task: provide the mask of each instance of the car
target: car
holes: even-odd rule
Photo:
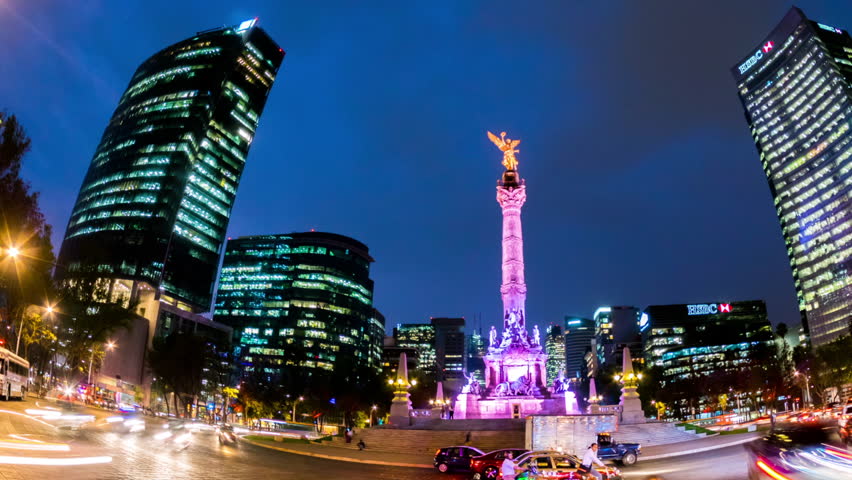
[[[508,452],[511,452],[513,459],[517,459],[528,452],[528,450],[522,449],[501,449],[489,452],[483,455],[472,458],[470,462],[470,469],[473,473],[473,480],[488,479],[496,479],[500,477],[499,473],[500,467]]]
[[[469,471],[472,457],[484,455],[484,452],[477,448],[469,446],[453,446],[441,448],[437,450],[434,459],[434,465],[437,470],[442,473],[446,473],[450,471]]]
[[[555,480],[578,480],[585,477],[577,471],[581,465],[581,459],[574,455],[562,453],[555,451],[536,451],[523,455],[517,462],[521,470],[526,470],[518,479],[536,480],[540,479]],[[595,468],[601,475],[604,480],[622,480],[621,471],[614,467]]]
[[[597,435],[597,442],[599,449],[597,453],[598,458],[602,460],[613,460],[625,466],[629,466],[636,463],[641,452],[641,445],[637,443],[620,443],[615,441],[612,437],[610,433],[602,432]]]
[[[834,478],[852,478],[852,453],[844,445],[839,434],[836,422],[828,421],[812,421],[804,423],[777,423],[766,436],[745,445],[748,456],[748,479],[753,480],[796,480]]]
[[[216,430],[218,438],[220,444],[225,445],[238,445],[237,437],[234,430],[232,426],[228,424],[222,424],[217,426]]]

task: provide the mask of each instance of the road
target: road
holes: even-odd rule
[[[289,454],[243,443],[238,447],[220,445],[213,431],[196,432],[188,448],[179,451],[154,436],[163,431],[162,422],[148,418],[145,432],[119,433],[111,430],[115,426],[104,424],[106,413],[92,410],[75,412],[96,415],[98,427],[89,426],[74,430],[58,429],[48,425],[58,423],[51,418],[33,419],[24,415],[28,409],[51,408],[45,404],[29,401],[0,403],[0,480],[32,480],[48,478],[66,480],[119,479],[248,479],[303,479],[336,478],[351,480],[388,480],[423,479],[462,480],[470,477],[464,474],[444,475],[432,470],[357,464]],[[745,477],[745,456],[741,447],[732,447],[691,456],[643,462],[624,470],[627,479],[644,479],[654,474],[662,474],[665,480],[741,479]],[[9,464],[34,458],[38,461],[58,461],[84,464],[57,466]],[[41,447],[56,445],[69,451],[53,452],[25,450],[21,448]],[[89,461],[109,461],[88,465]]]

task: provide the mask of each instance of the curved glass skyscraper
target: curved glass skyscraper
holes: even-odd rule
[[[369,277],[369,264],[373,261],[365,245],[351,238],[331,233],[307,232],[281,235],[267,235],[240,237],[228,241],[220,277],[214,319],[233,328],[235,350],[243,376],[257,372],[272,380],[280,377],[286,365],[298,365],[306,378],[314,372],[331,371],[337,366],[354,370],[362,366],[379,373],[384,329],[383,319],[373,307],[373,282]]]
[[[268,95],[284,56],[283,50],[252,19],[240,25],[206,31],[157,52],[136,70],[106,129],[86,175],[70,219],[58,261],[64,267],[57,275],[68,281],[81,276],[127,280],[116,287],[157,289],[195,311],[206,311],[210,305],[218,261],[240,177]]]
[[[781,225],[792,269],[804,326],[814,345],[820,345],[849,332],[852,315],[852,133],[849,128],[852,115],[852,41],[847,31],[807,19],[801,10],[794,7],[768,36],[732,68],[746,116],[760,156]]]

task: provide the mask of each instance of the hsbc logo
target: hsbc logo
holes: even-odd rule
[[[731,304],[724,303],[720,304],[714,304],[703,304],[687,305],[688,315],[706,315],[722,313],[731,313],[732,309]]]
[[[770,52],[774,49],[774,41],[768,41],[762,45],[760,49],[756,51],[753,55],[742,64],[738,68],[740,74],[743,74],[760,61],[764,56],[766,54]]]

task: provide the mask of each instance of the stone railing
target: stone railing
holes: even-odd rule
[[[412,409],[410,415],[412,417],[425,417],[432,418],[433,414],[433,413],[432,409]]]

